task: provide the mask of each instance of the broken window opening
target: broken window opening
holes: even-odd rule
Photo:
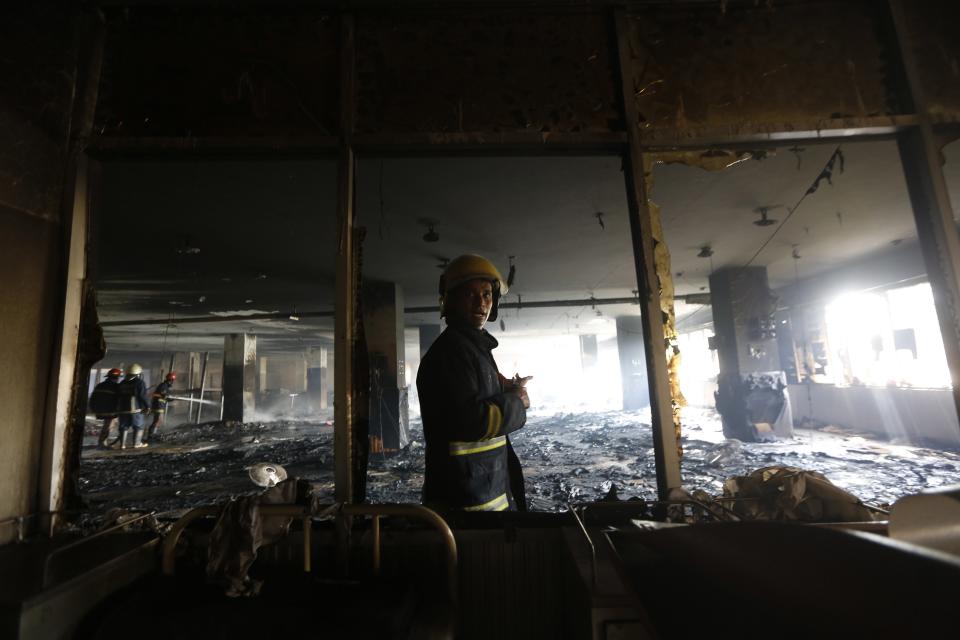
[[[790,467],[824,473],[829,480],[873,506],[888,505],[903,495],[954,481],[959,466],[960,436],[938,324],[895,143],[879,141],[773,149],[717,171],[704,171],[695,152],[654,167],[655,185],[649,196],[660,205],[665,239],[670,246],[677,302],[677,340],[682,354],[681,385],[689,405],[684,411],[684,483],[728,504],[738,493],[730,479],[764,467]],[[904,484],[917,464],[943,464],[948,473]],[[695,294],[709,294],[709,307],[686,303]]]
[[[89,260],[107,352],[91,371],[87,398],[115,367],[126,375],[139,364],[146,400],[123,396],[114,413],[89,406],[78,480],[91,518],[110,508],[178,510],[260,490],[251,480],[250,470],[261,462],[309,477],[316,494],[333,496],[333,314],[336,162],[322,158],[257,160],[105,160],[94,203]],[[120,438],[119,418],[104,423],[107,415],[123,416],[125,438]]]

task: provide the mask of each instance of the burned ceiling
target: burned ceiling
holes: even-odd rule
[[[631,294],[637,287],[628,241],[621,223],[626,215],[619,161],[626,138],[618,82],[621,58],[637,107],[642,142],[657,148],[720,137],[850,127],[896,130],[907,110],[892,59],[886,14],[874,2],[851,0],[842,2],[638,4],[627,11],[627,57],[617,49],[616,8],[488,9],[471,6],[449,11],[429,9],[326,11],[297,6],[243,8],[162,6],[105,7],[107,33],[93,148],[106,163],[126,160],[117,148],[148,156],[173,150],[204,163],[251,145],[269,161],[301,153],[315,141],[312,158],[333,153],[347,132],[357,143],[358,224],[367,225],[366,275],[402,281],[412,304],[430,304],[437,262],[465,249],[517,257],[521,295],[552,298]],[[710,267],[736,263],[762,240],[763,228],[748,226],[757,208],[794,201],[823,149],[810,145],[802,158],[785,144],[767,159],[708,175],[674,166],[658,169],[653,198],[661,207],[679,293],[701,293]],[[220,240],[232,253],[207,266],[191,286],[159,286],[199,310],[217,300],[208,285],[242,261],[250,273],[299,273],[304,294],[285,295],[275,279],[268,294],[229,293],[230,307],[266,311],[329,307],[332,263],[319,272],[306,263],[330,255],[332,232],[301,233],[286,246],[259,230],[257,216],[268,215],[271,230],[290,229],[306,213],[284,213],[280,195],[256,211],[239,200],[230,214],[186,205],[173,218],[192,210],[190,225],[210,229],[209,256]],[[853,159],[843,187],[821,195],[819,206],[806,211],[801,238],[788,228],[764,257],[775,283],[797,278],[796,244],[802,248],[804,276],[911,237],[910,224],[869,224],[908,209],[892,145],[875,155],[847,148]],[[545,160],[508,159],[497,170],[476,160],[399,160],[398,154],[440,151],[492,153],[507,136],[522,134],[547,146],[575,139],[581,151],[602,154],[603,176],[588,168],[594,160],[582,159],[578,175],[551,180]],[[955,73],[954,47],[940,35],[928,42],[916,40],[930,86]],[[314,207],[320,226],[331,224],[335,203],[329,188]],[[483,229],[461,237],[475,216],[484,216],[492,230],[515,229],[518,242]],[[253,228],[268,250],[246,251],[242,238],[226,239]],[[935,89],[942,118],[951,111],[950,89]],[[423,243],[424,219],[435,221],[440,242]],[[353,61],[356,82],[345,84],[340,74]],[[709,262],[696,256],[705,245],[714,253]],[[203,261],[178,254],[176,265]],[[300,255],[311,255],[299,270],[292,265]],[[177,231],[180,244],[199,236]],[[341,121],[356,123],[353,131],[341,132]],[[541,193],[522,201],[519,192]],[[456,149],[466,139],[472,152]],[[327,283],[310,290],[317,277]]]

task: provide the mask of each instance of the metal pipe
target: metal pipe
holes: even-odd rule
[[[290,320],[291,313],[263,313],[261,314],[218,316],[187,317],[176,319],[154,319],[107,321],[100,323],[104,327],[135,326],[176,324],[215,323],[260,320]],[[503,302],[498,305],[502,309],[519,309],[625,305],[638,304],[638,299],[634,296],[628,297],[563,299],[536,301]],[[709,294],[698,293],[676,295],[673,299],[685,301],[691,304],[709,304]],[[334,317],[334,311],[297,311],[296,318],[323,318]],[[404,307],[405,314],[428,313],[440,313],[439,306]]]
[[[373,554],[373,571],[375,575],[379,575],[381,564],[381,545],[380,516],[374,515],[372,518]]]
[[[888,535],[889,529],[889,521],[869,521],[865,522],[838,522],[816,523],[808,523],[808,524],[822,528],[841,530],[866,532],[884,535]]]
[[[419,505],[393,504],[343,504],[338,507],[341,514],[347,516],[396,516],[417,519],[433,527],[440,535],[445,547],[445,562],[447,570],[447,584],[451,606],[456,610],[459,598],[458,557],[456,540],[447,522],[433,510]],[[191,510],[175,522],[163,540],[161,567],[162,573],[167,576],[173,576],[175,572],[175,550],[180,537],[185,528],[201,517],[217,515],[220,511],[219,506],[203,506]],[[269,505],[260,505],[261,515],[265,517],[275,516],[298,517],[308,520],[314,517],[327,515],[338,506],[325,504],[316,505],[312,508],[298,505]],[[310,557],[305,548],[304,571],[310,571]],[[305,533],[306,538],[310,538],[310,533]],[[379,550],[379,545],[375,545],[375,551]]]
[[[303,568],[304,572],[310,573],[312,569],[312,516],[308,514],[304,516],[302,520],[303,526],[303,555],[304,553]]]
[[[573,506],[568,503],[568,508],[570,512],[574,517],[590,548],[591,552],[591,564],[592,586],[596,588],[597,582],[597,568],[596,547],[583,522]]]
[[[205,351],[203,354],[202,364],[201,366],[200,395],[199,397],[200,401],[197,409],[196,424],[199,424],[202,412],[204,395],[206,384],[206,375],[209,356],[209,351]]]
[[[445,544],[448,585],[449,595],[453,606],[457,607],[459,591],[457,544],[452,531],[446,521],[434,511],[421,505],[389,504],[344,504],[341,508],[342,512],[348,515],[365,515],[398,516],[415,518],[427,523],[437,530]]]
[[[194,396],[193,392],[194,386],[194,353],[187,353],[187,389],[189,392],[189,403],[187,404],[188,416],[187,422],[193,422],[193,404]]]
[[[113,321],[100,322],[103,327],[159,325],[175,324],[218,323],[240,321],[274,319],[289,319],[290,313],[262,313],[260,314],[217,316],[186,317],[177,319],[166,318],[162,319],[156,318],[148,319]],[[298,311],[296,315],[301,318],[306,317],[334,317],[334,311],[320,311],[308,312]]]
[[[49,568],[51,559],[64,551],[78,547],[102,536],[152,516],[156,513],[152,511],[144,514],[94,533],[52,550],[45,558],[42,573],[42,579],[41,583],[43,588],[47,587],[48,581]]]
[[[167,576],[173,576],[175,569],[175,549],[183,530],[191,523],[195,520],[205,516],[211,516],[219,513],[219,507],[215,506],[205,506],[195,508],[185,514],[174,523],[164,539],[162,549],[161,572]]]

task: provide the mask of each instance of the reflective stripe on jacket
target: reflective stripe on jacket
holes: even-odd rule
[[[426,443],[426,465],[423,492],[424,504],[473,511],[499,511],[516,508],[525,509],[522,471],[507,435],[525,425],[526,414],[521,399],[515,395],[503,393],[492,351],[498,343],[487,331],[449,326],[431,346],[420,365],[417,382]]]
[[[150,407],[150,399],[148,395],[146,384],[140,376],[128,376],[119,385],[118,394],[120,401],[120,425],[122,429],[126,426],[142,427],[144,423],[144,417],[140,411]]]

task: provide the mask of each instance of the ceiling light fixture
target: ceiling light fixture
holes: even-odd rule
[[[697,257],[702,258],[708,258],[715,254],[714,253],[710,245],[703,245],[699,250]]]
[[[422,237],[423,241],[430,243],[439,241],[439,235],[434,227],[438,224],[437,220],[429,218],[419,218],[418,223],[428,228],[427,232]]]
[[[760,219],[753,221],[754,225],[762,227],[769,226],[777,223],[779,220],[768,218],[769,209],[774,208],[780,205],[776,205],[772,206],[763,206],[755,208],[754,212],[760,214]]]

